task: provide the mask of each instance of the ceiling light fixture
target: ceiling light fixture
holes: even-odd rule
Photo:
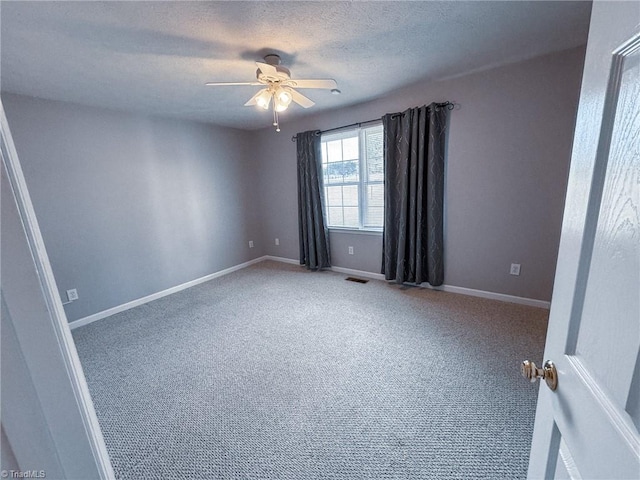
[[[266,89],[261,90],[255,99],[256,105],[263,109],[268,110],[272,94],[267,87]]]
[[[280,132],[278,113],[285,112],[293,100],[293,95],[291,89],[287,87],[284,87],[275,82],[256,94],[255,99],[255,104],[259,107],[268,110],[273,98],[272,110],[273,108],[273,124],[276,128],[276,132]]]
[[[289,69],[280,64],[280,57],[274,53],[264,56],[264,62],[255,62],[257,67],[256,80],[251,82],[207,82],[207,86],[263,86],[244,106],[256,105],[262,109],[269,110],[272,98],[273,124],[278,132],[280,131],[278,113],[286,110],[293,101],[304,108],[311,108],[315,103],[296,89],[324,89],[331,90],[333,94],[339,94],[336,81],[332,79],[292,79]]]
[[[279,87],[276,92],[277,98],[279,103],[284,106],[288,107],[292,100],[292,96],[291,92],[287,88],[281,87]]]
[[[283,87],[278,87],[275,91],[273,95],[274,99],[274,108],[277,112],[281,112],[287,109],[292,100],[292,94]]]

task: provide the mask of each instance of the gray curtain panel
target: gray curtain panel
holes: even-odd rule
[[[324,216],[324,195],[321,159],[321,139],[315,130],[296,134],[297,140],[298,205],[299,219],[299,230],[300,264],[314,270],[323,268],[330,267],[329,235]]]
[[[385,186],[385,207],[382,272],[387,280],[393,280],[397,283],[410,282],[420,283],[427,282],[433,286],[441,285],[444,280],[443,249],[444,157],[445,152],[448,109],[431,105],[410,109],[400,114],[388,114],[383,117],[384,138]]]

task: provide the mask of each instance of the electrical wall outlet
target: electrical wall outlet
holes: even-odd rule
[[[354,253],[354,247],[352,246],[348,246],[348,253],[349,255],[353,255]]]
[[[520,275],[520,270],[521,266],[522,265],[513,263],[511,264],[510,273],[511,275],[518,276]]]
[[[69,301],[71,302],[79,299],[79,295],[78,294],[77,289],[70,289],[66,291],[66,292],[68,300]]]
[[[280,245],[279,238],[275,238],[275,244],[276,246]]]
[[[254,243],[251,239],[251,241],[249,241],[249,248],[254,248]]]

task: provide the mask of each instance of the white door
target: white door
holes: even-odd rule
[[[557,368],[558,387],[554,392],[542,381],[540,386],[528,475],[530,479],[549,478],[640,478],[640,359],[640,94],[640,2],[597,2],[593,6],[575,135],[545,355]]]

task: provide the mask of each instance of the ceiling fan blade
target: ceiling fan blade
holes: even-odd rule
[[[261,83],[257,82],[209,82],[204,84],[207,86],[254,86],[261,85]]]
[[[311,100],[305,96],[295,90],[291,89],[286,89],[291,93],[292,99],[292,100],[304,108],[308,108],[313,106],[316,103]]]
[[[278,76],[278,72],[276,68],[272,65],[262,62],[255,62],[258,67],[264,75],[273,77],[277,77]]]
[[[326,89],[333,89],[337,88],[337,84],[335,80],[331,79],[291,79],[286,82],[286,84],[292,87],[297,88],[303,88]]]
[[[250,106],[257,105],[256,99],[267,89],[261,89],[249,100],[243,105],[246,106]]]

